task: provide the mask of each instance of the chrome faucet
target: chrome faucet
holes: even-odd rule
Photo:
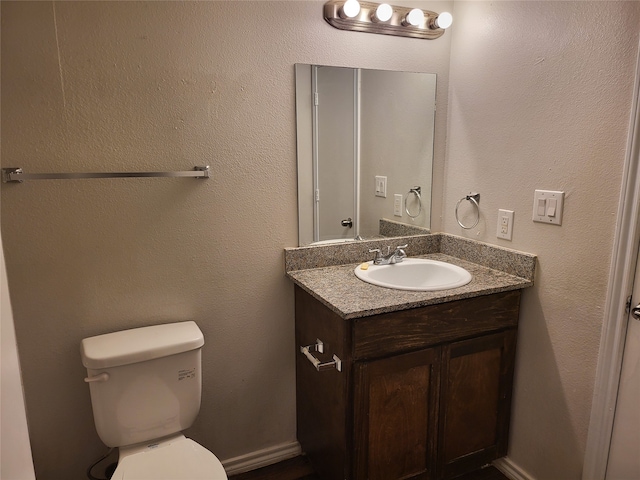
[[[400,246],[396,247],[395,251],[391,252],[391,246],[387,246],[387,250],[386,255],[382,253],[381,249],[370,249],[369,252],[372,253],[376,253],[373,261],[374,265],[385,265],[399,263],[403,261],[403,259],[407,257],[407,255],[403,249],[409,245],[407,244]]]

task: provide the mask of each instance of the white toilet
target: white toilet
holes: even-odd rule
[[[228,480],[220,461],[209,451],[180,432],[191,426],[199,412],[201,399],[201,349],[204,344],[203,334],[193,321],[132,329],[83,339],[81,343],[82,362],[87,369],[94,419],[98,435],[108,447],[119,447],[119,461],[111,480]]]

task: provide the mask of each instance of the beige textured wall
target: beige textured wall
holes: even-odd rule
[[[537,254],[539,258],[536,286],[523,294],[516,372],[516,383],[509,458],[537,479],[580,479],[583,460],[609,269],[629,120],[640,23],[640,2],[455,2],[450,79],[449,116],[443,219],[444,231]],[[561,227],[531,222],[534,189],[565,190],[565,208]],[[481,221],[477,228],[463,232],[454,219],[455,202],[471,190],[481,192]],[[500,240],[495,237],[498,208],[515,210],[513,241]]]
[[[25,385],[32,444],[39,479],[82,478],[85,466],[104,450],[95,433],[77,345],[83,337],[123,328],[193,318],[205,332],[203,407],[196,426],[188,433],[224,459],[295,439],[292,288],[282,274],[282,247],[296,245],[296,181],[293,64],[297,62],[432,72],[439,74],[432,228],[539,254],[537,285],[524,293],[510,457],[536,478],[580,478],[626,137],[640,18],[640,4],[632,2],[552,2],[455,2],[455,27],[440,40],[424,41],[337,31],[321,20],[321,2],[114,2],[55,3],[47,2],[2,2],[2,166],[20,166],[31,172],[181,169],[207,162],[214,177],[208,181],[162,179],[27,182],[21,185],[2,185],[2,233]],[[530,222],[534,188],[566,190],[565,222],[560,228]],[[482,219],[478,229],[462,232],[452,215],[456,200],[473,189],[481,192]],[[498,207],[516,210],[514,238],[510,243],[494,238]],[[449,49],[453,37],[446,179],[443,185]],[[444,11],[446,3],[418,2],[426,8]]]
[[[295,440],[293,288],[283,275],[282,248],[297,244],[294,96],[294,63],[309,63],[438,73],[439,94],[434,177],[443,178],[450,35],[431,41],[338,31],[322,20],[322,2],[1,2],[1,36],[2,166],[22,166],[27,172],[179,170],[210,163],[213,178],[203,181],[188,179],[148,179],[44,181],[2,185],[2,235],[23,374],[34,459],[39,480],[79,479],[90,462],[105,450],[94,431],[89,396],[79,355],[79,341],[84,337],[130,327],[193,318],[205,332],[203,404],[196,426],[187,433],[224,459]],[[438,11],[451,9],[450,2],[412,2]],[[439,212],[443,185],[438,181],[433,206]]]

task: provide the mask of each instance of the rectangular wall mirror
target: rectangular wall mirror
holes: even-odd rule
[[[312,65],[295,64],[296,90],[299,245],[305,245],[380,237],[380,220],[388,220],[426,229],[430,229],[431,198],[436,82],[436,74],[417,73]],[[419,196],[411,190],[419,187]]]

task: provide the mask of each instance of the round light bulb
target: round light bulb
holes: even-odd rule
[[[436,24],[438,28],[440,28],[444,29],[449,28],[452,24],[453,19],[451,14],[448,12],[441,12],[436,19]]]
[[[383,3],[378,6],[375,13],[375,20],[382,22],[386,22],[391,19],[393,12],[393,8],[388,4]]]
[[[420,9],[415,8],[417,9],[412,9],[406,16],[406,23],[413,26],[418,26],[423,22],[424,18],[424,12]]]
[[[360,12],[360,5],[358,0],[347,0],[344,4],[341,10],[344,15],[349,18],[353,18],[357,16]]]

